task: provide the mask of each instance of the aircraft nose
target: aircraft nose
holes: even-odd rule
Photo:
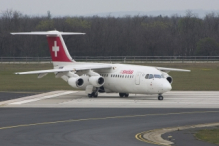
[[[171,84],[168,82],[167,82],[163,84],[163,91],[166,92],[171,90],[172,88]]]

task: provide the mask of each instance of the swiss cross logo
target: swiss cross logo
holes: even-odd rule
[[[57,46],[57,41],[54,41],[54,47],[53,45],[52,50],[55,54],[55,57],[57,57],[57,54],[59,50],[59,46]]]

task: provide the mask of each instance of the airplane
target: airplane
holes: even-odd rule
[[[19,75],[24,74],[38,74],[38,78],[41,78],[45,76],[49,73],[54,73],[56,78],[61,78],[74,88],[79,89],[83,89],[89,98],[95,97],[94,98],[98,97],[98,93],[119,93],[119,97],[128,97],[130,93],[135,94],[158,94],[158,100],[163,100],[162,94],[171,90],[172,86],[173,78],[167,74],[171,71],[175,71],[190,72],[190,70],[170,68],[158,67],[145,66],[124,64],[117,64],[77,62],[71,57],[66,46],[62,36],[65,35],[83,35],[86,33],[72,32],[62,32],[55,30],[51,31],[29,32],[22,32],[10,33],[13,35],[43,35],[47,37],[47,39],[54,69],[45,70],[41,70],[24,72],[20,72],[14,73]]]

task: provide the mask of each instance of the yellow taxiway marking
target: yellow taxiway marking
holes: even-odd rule
[[[170,145],[166,145],[158,143],[151,141],[148,140],[143,137],[143,135],[153,130],[149,130],[149,131],[139,133],[135,135],[135,137],[137,140],[142,141],[147,143],[159,145],[164,146],[172,146]]]
[[[114,119],[131,118],[138,117],[155,116],[162,116],[173,115],[190,114],[194,114],[211,113],[219,113],[219,111],[195,111],[193,112],[187,112],[171,113],[165,113],[151,114],[135,115],[119,116],[106,117],[98,118],[94,118],[80,119],[76,119],[62,120],[58,121],[44,122],[39,123],[25,124],[10,126],[0,127],[0,130],[7,129],[23,127],[27,127],[41,125],[47,125],[52,124],[65,123],[76,122],[83,121],[100,120]]]
[[[137,140],[152,144],[154,144],[164,146],[171,146],[172,144],[171,145],[167,143],[163,143],[154,141],[153,138],[151,139],[153,140],[148,140],[148,138],[144,138],[144,136],[145,134],[154,132],[155,134],[152,134],[152,138],[153,137],[157,137],[159,134],[160,136],[165,133],[177,131],[177,128],[179,131],[179,129],[183,130],[195,128],[213,127],[217,126],[219,125],[218,121],[217,123],[207,123],[203,124],[191,125],[182,126],[172,127],[168,127],[159,129],[155,129],[147,131],[142,132],[135,135],[135,137]],[[166,129],[173,129],[169,131],[165,131],[164,133],[160,133],[156,135],[156,130],[157,131],[163,130]],[[170,137],[172,137],[171,135]],[[149,137],[150,139],[150,136]]]
[[[159,143],[158,143],[151,141],[148,140],[143,137],[143,135],[152,131],[154,130],[150,130],[148,131],[142,132],[135,135],[135,138],[140,141],[146,142],[147,143],[159,145],[164,146],[170,146],[172,145],[167,145]]]

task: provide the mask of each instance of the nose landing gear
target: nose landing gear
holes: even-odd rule
[[[163,98],[162,94],[158,94],[158,100],[163,100]]]

